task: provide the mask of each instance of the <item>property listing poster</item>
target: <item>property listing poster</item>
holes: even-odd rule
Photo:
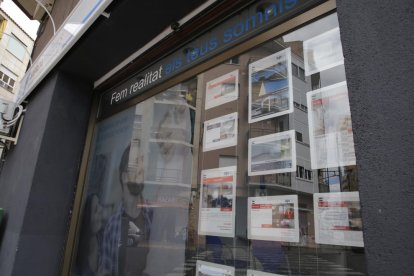
[[[299,242],[299,232],[298,209],[298,195],[284,195],[282,196],[252,197],[248,198],[248,239],[265,240],[269,240],[287,242]]]
[[[236,112],[230,114],[213,119],[205,122],[204,125],[204,137],[203,150],[204,152],[227,147],[238,145],[237,144],[238,113]]]
[[[311,156],[311,161],[312,169],[316,169],[343,166],[356,165],[351,117],[348,96],[348,92],[346,82],[342,82],[306,93],[307,95],[309,129]]]
[[[321,244],[326,244],[348,246],[363,247],[364,245],[363,241],[362,224],[360,209],[360,202],[358,192],[344,192],[340,193],[314,193],[314,208],[315,230],[315,242]]]
[[[287,131],[249,139],[248,157],[248,175],[250,176],[272,174],[296,171],[296,151],[295,134],[294,130]]]
[[[293,93],[291,67],[291,49],[287,48],[274,54],[249,64],[249,123],[251,123],[279,116],[293,112]]]
[[[285,276],[281,274],[276,274],[264,272],[252,270],[249,270],[248,268],[247,272],[247,276]]]
[[[203,261],[197,260],[196,265],[196,275],[199,276],[233,276],[235,275],[235,271],[234,267],[227,266]]]
[[[206,85],[206,89],[205,108],[206,110],[237,99],[239,93],[238,89],[239,77],[239,70],[235,70],[220,77],[210,81]]]
[[[305,75],[308,76],[334,67],[340,65],[344,63],[344,59],[341,44],[339,28],[335,28],[333,29],[307,40],[303,42],[304,57],[305,69]]]
[[[199,222],[198,235],[212,235],[226,237],[234,237],[235,229],[235,204],[236,182],[237,166],[232,166],[228,167],[205,170],[201,171],[201,189],[199,215]]]

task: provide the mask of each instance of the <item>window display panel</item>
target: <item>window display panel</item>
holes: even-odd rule
[[[234,266],[236,275],[319,275],[366,275],[365,268],[359,200],[354,200],[358,194],[351,120],[344,72],[342,52],[336,38],[329,55],[325,56],[314,54],[313,73],[305,63],[305,41],[312,42],[312,47],[317,47],[317,36],[338,28],[336,15],[334,14],[259,46],[237,57],[238,64],[221,64],[198,76],[206,83],[238,69],[239,75],[239,95],[248,95],[248,98],[240,96],[237,100],[202,110],[204,128],[209,127],[216,118],[234,113],[238,114],[237,144],[200,154],[199,169],[202,175],[210,171],[214,172],[223,156],[232,156],[237,173],[236,190],[234,199],[235,225],[234,237],[225,236],[219,233],[203,233],[199,228],[196,259],[219,265]],[[252,117],[254,107],[259,106],[257,101],[264,95],[269,83],[276,82],[276,73],[286,76],[278,81],[285,82],[284,90],[286,109],[277,111],[268,108]],[[318,117],[325,124],[324,135],[331,129],[341,133],[344,139],[335,139],[330,147],[315,146],[314,123]],[[324,116],[316,117],[314,106],[306,99],[320,95],[333,95],[331,101],[323,101],[326,108],[330,107],[331,112],[324,112]],[[342,203],[350,207],[322,207],[315,203],[320,198]],[[201,176],[200,201],[205,200],[205,180]],[[201,203],[198,215],[203,216],[205,211]],[[210,139],[204,132],[203,143]],[[342,158],[331,161],[334,154]],[[332,151],[340,149],[340,155]],[[346,117],[347,127],[342,123]],[[329,217],[336,213],[337,219]],[[326,92],[335,89],[335,94]],[[320,162],[314,165],[314,158]],[[198,227],[206,227],[200,222]],[[330,44],[324,40],[325,47]],[[292,110],[288,109],[291,101]],[[342,201],[335,196],[339,194]],[[209,225],[214,225],[213,219]],[[333,110],[344,111],[339,113]]]
[[[240,130],[239,123],[245,121],[245,113],[240,111],[240,97],[217,105],[215,100],[209,97],[211,83],[214,83],[226,76],[232,76],[232,86],[236,87],[239,94],[244,92],[245,86],[240,84],[240,79],[245,71],[235,59],[230,63],[223,63],[199,75],[200,86],[200,93],[205,94],[203,107],[201,111],[200,122],[204,129],[200,142],[203,146],[203,150],[199,155],[198,171],[199,175],[198,182],[193,186],[199,196],[195,199],[198,209],[190,210],[190,217],[198,217],[198,221],[194,221],[194,226],[190,225],[190,232],[196,236],[196,244],[194,256],[197,261],[197,268],[196,275],[237,275],[234,262],[238,259],[239,251],[235,250],[235,241],[239,231],[244,227],[237,223],[237,217],[244,214],[240,210],[239,197],[241,170],[242,162],[240,162],[240,143],[245,146],[245,139],[242,134],[245,130],[245,126]],[[246,267],[246,260],[242,260],[241,266]],[[248,252],[245,247],[243,256],[247,257]]]
[[[139,104],[98,123],[96,128],[86,183],[86,190],[75,266],[72,270],[73,275],[166,275],[177,269],[183,269],[186,258],[186,246],[188,239],[189,209],[191,205],[191,185],[193,172],[194,152],[193,138],[195,129],[197,89],[197,80],[193,79],[171,88]],[[163,266],[159,265],[159,259],[163,259]]]
[[[341,275],[366,275],[355,154],[344,67],[336,14],[331,14],[312,23],[270,40],[203,72],[97,124],[89,164],[75,266],[71,269],[73,275]]]
[[[259,59],[286,49],[291,49],[292,67],[296,71],[292,73],[293,99],[294,111],[284,116],[288,118],[284,121],[277,117],[250,124],[249,140],[254,140],[288,131],[294,131],[301,134],[296,136],[296,172],[280,174],[275,171],[273,176],[265,173],[248,177],[249,239],[250,271],[259,271],[268,275],[366,275],[362,233],[363,228],[360,212],[352,128],[341,45],[336,14],[332,14],[313,23],[289,33],[250,52],[254,59]],[[273,230],[273,207],[272,199],[282,199],[297,195],[297,206],[293,206],[296,212],[294,217],[298,219],[298,238],[289,240],[295,228],[291,226],[280,231],[292,231],[288,233],[276,232],[270,237],[263,235]],[[263,244],[265,238],[273,243]],[[262,235],[251,235],[255,231]]]

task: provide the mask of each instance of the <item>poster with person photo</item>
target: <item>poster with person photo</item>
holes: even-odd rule
[[[141,109],[137,107],[132,107],[108,119],[102,121],[96,126],[95,137],[91,154],[91,164],[89,168],[86,182],[87,194],[82,214],[79,241],[79,249],[77,253],[76,268],[80,275],[108,275],[113,271],[127,274],[131,273],[140,274],[144,271],[146,259],[148,254],[149,234],[151,226],[151,220],[148,208],[143,207],[144,197],[144,173],[145,169],[142,149],[143,145],[143,138],[141,129],[134,129],[133,125],[140,125],[142,121]],[[140,261],[132,263],[117,257],[126,255],[132,258],[140,255]],[[117,241],[116,245],[110,241]]]
[[[294,136],[296,132],[293,130],[287,131],[249,139],[248,157],[248,175],[250,176],[272,174],[296,171],[296,145]]]
[[[314,208],[315,230],[315,242],[321,244],[326,244],[347,246],[364,247],[363,239],[361,211],[359,196],[359,192],[341,192],[339,193],[314,193]]]
[[[239,85],[239,70],[235,70],[231,72],[217,78],[206,83],[205,110],[209,109],[237,99],[239,93],[238,89]]]
[[[249,123],[253,123],[259,121],[287,114],[293,112],[293,94],[291,62],[291,49],[288,48],[249,64]]]
[[[288,242],[299,242],[299,232],[298,209],[298,195],[285,195],[283,196],[275,196],[253,197],[248,197],[248,238],[258,240],[268,240]]]
[[[316,169],[355,165],[356,162],[352,126],[347,87],[346,82],[342,82],[306,93],[307,95],[308,114],[311,157],[311,163],[312,169]]]
[[[235,231],[235,200],[236,184],[237,166],[231,166],[229,167],[223,167],[214,169],[204,170],[201,173],[201,186],[199,216],[199,226],[198,231],[199,235],[210,235],[226,237],[234,237]]]

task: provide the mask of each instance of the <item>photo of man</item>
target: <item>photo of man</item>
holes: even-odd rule
[[[97,275],[102,276],[129,275],[141,275],[146,266],[146,256],[148,253],[148,246],[145,246],[149,239],[150,221],[150,212],[144,207],[142,193],[144,189],[144,170],[143,159],[141,154],[135,157],[135,166],[130,166],[130,151],[131,147],[127,146],[123,153],[119,168],[119,173],[122,195],[122,199],[112,216],[108,219],[103,233],[100,260]]]

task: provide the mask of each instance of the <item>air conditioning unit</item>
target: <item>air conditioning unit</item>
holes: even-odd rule
[[[13,102],[5,100],[0,98],[0,132],[8,134],[10,129],[9,128],[4,126],[4,123],[7,119],[7,121],[12,120],[14,116],[14,112],[16,108],[16,104]]]
[[[14,112],[16,107],[16,103],[3,99],[0,98],[0,109],[1,117],[7,120],[9,120],[13,119]]]

